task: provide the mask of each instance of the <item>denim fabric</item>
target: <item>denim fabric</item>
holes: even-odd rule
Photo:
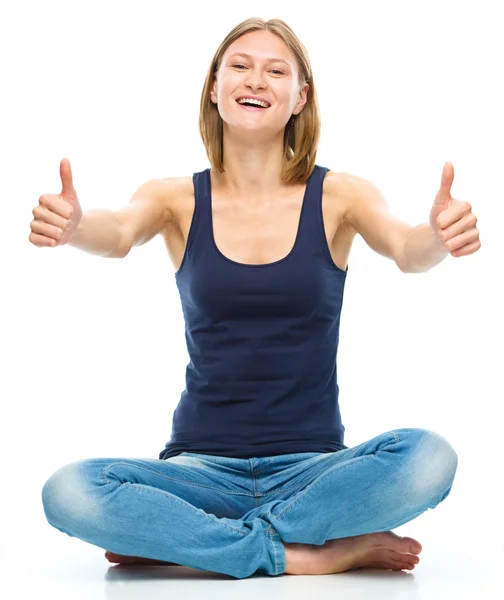
[[[328,453],[307,452],[256,458],[235,458],[186,452],[168,459],[95,458],[74,462],[60,468],[47,480],[42,491],[43,506],[48,522],[60,531],[117,554],[157,559],[202,570],[226,574],[240,579],[256,574],[276,576],[285,572],[285,554],[283,542],[321,545],[328,540],[391,530],[402,525],[443,501],[450,492],[458,463],[457,454],[444,437],[427,429],[403,428],[381,434],[355,447]]]

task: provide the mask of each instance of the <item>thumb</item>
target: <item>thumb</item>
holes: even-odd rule
[[[64,158],[60,163],[60,175],[62,183],[62,189],[61,194],[64,198],[64,196],[77,196],[76,191],[73,185],[72,171],[69,159]]]
[[[442,174],[441,183],[440,187],[435,199],[435,205],[441,205],[447,207],[451,199],[451,188],[454,178],[454,168],[451,162],[446,162],[444,165]]]

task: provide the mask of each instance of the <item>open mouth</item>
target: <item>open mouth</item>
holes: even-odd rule
[[[249,103],[245,102],[245,103],[238,102],[236,99],[236,103],[243,108],[247,110],[256,111],[266,110],[270,107],[269,106],[267,107],[261,106],[255,103]]]

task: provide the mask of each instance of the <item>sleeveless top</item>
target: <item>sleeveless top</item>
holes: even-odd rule
[[[222,254],[217,247],[213,234],[210,168],[193,174],[195,205],[184,257],[175,277],[181,300],[185,324],[185,335],[190,361],[186,369],[186,387],[173,414],[171,438],[159,455],[160,460],[185,452],[247,458],[306,452],[334,452],[346,448],[338,401],[339,391],[336,362],[343,295],[348,266],[344,272],[332,260],[323,225],[322,198],[323,181],[328,168],[316,165],[306,184],[295,243],[287,256],[272,263],[254,265],[235,262]]]

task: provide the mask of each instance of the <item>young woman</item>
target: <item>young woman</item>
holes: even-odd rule
[[[191,359],[186,372],[187,385],[173,416],[172,436],[157,459],[102,458],[78,461],[58,469],[43,486],[42,499],[48,522],[59,530],[105,549],[110,562],[184,565],[241,578],[257,573],[268,575],[336,573],[357,568],[414,569],[422,546],[414,539],[395,535],[391,530],[436,507],[450,493],[457,466],[457,454],[445,438],[429,430],[410,428],[389,431],[353,448],[346,447],[339,408],[336,361],[340,316],[350,248],[358,232],[374,250],[395,261],[404,273],[429,269],[450,253],[455,256],[475,251],[460,229],[440,229],[455,221],[455,209],[446,210],[446,186],[441,189],[427,227],[413,228],[390,215],[383,197],[370,182],[315,164],[320,125],[315,87],[306,50],[285,21],[248,19],[236,27],[220,45],[210,66],[201,99],[200,130],[212,167],[187,178],[148,181],[136,191],[128,207],[116,212],[97,210],[82,215],[67,159],[61,161],[62,194],[41,196],[29,240],[39,246],[71,245],[107,257],[125,257],[132,248],[162,234],[173,264],[186,322],[186,338]]]

